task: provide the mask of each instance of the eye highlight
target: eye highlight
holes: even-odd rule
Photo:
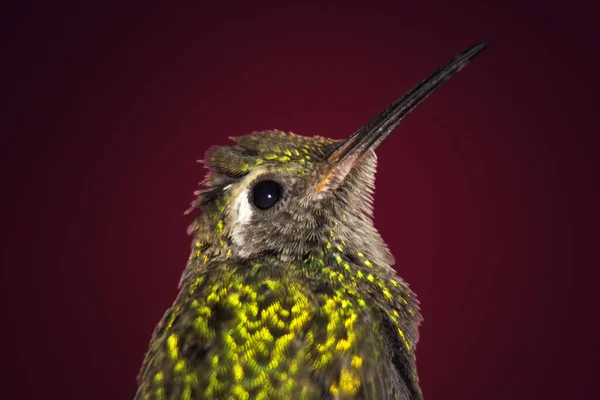
[[[272,180],[266,180],[259,182],[253,187],[252,192],[252,199],[254,204],[258,209],[263,210],[269,209],[279,202],[282,196],[283,190],[282,186],[278,183]]]

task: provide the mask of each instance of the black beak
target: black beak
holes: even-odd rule
[[[469,48],[456,56],[444,66],[422,81],[412,89],[374,117],[346,140],[328,156],[327,161],[330,167],[318,189],[321,190],[325,185],[331,174],[342,164],[351,163],[352,165],[366,153],[370,150],[374,150],[402,121],[409,114],[424,100],[432,93],[465,67],[488,46],[488,42],[482,42]]]

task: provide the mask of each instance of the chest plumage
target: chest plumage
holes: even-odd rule
[[[308,260],[304,265],[293,265],[267,259],[251,264],[230,263],[206,266],[207,273],[196,277],[183,285],[180,295],[155,332],[156,348],[151,348],[146,366],[148,387],[144,389],[149,398],[158,398],[167,393],[174,398],[239,398],[254,399],[299,398],[314,399],[331,397],[344,398],[394,398],[394,392],[418,395],[418,384],[411,359],[419,316],[414,296],[401,281],[391,274],[387,279],[370,274],[368,266],[356,264],[344,257],[342,270],[321,262]],[[406,366],[396,364],[397,355],[408,361]],[[389,334],[398,336],[401,340],[390,340]],[[319,269],[319,273],[311,274],[312,269]],[[321,274],[328,277],[315,279]]]

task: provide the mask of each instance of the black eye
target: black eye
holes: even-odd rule
[[[281,185],[274,181],[270,180],[266,180],[258,183],[254,186],[253,191],[253,201],[256,207],[262,210],[270,208],[276,204],[280,199],[283,191]]]

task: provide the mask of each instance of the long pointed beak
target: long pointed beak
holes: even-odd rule
[[[488,46],[488,42],[482,42],[467,49],[453,58],[444,66],[436,71],[374,117],[346,140],[329,155],[327,159],[329,166],[322,182],[318,185],[317,190],[322,190],[328,182],[330,177],[339,169],[349,171],[354,163],[370,150],[374,150],[420,103],[457,73],[465,67]]]

